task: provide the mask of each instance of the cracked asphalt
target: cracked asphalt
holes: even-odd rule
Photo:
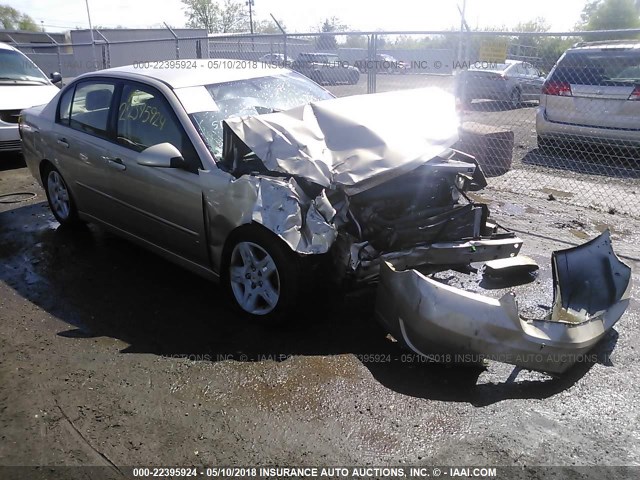
[[[36,198],[13,204],[0,204],[0,466],[22,465],[41,466],[96,465],[116,473],[120,466],[147,465],[185,466],[238,465],[504,465],[521,467],[528,478],[543,478],[541,466],[567,466],[575,479],[598,471],[579,467],[640,465],[640,316],[638,312],[640,219],[488,187],[478,199],[489,203],[493,216],[502,224],[516,229],[525,241],[521,253],[534,257],[542,266],[537,279],[515,290],[522,306],[547,307],[551,303],[549,260],[551,251],[577,244],[609,227],[616,251],[635,271],[630,309],[593,352],[598,360],[579,364],[559,379],[497,363],[447,366],[425,363],[401,350],[373,320],[374,289],[362,289],[344,296],[323,292],[297,316],[292,325],[275,329],[241,322],[228,306],[218,287],[94,226],[72,232],[59,226],[48,210],[43,192],[18,158],[4,156],[0,164],[0,193],[33,192]],[[457,279],[468,287],[482,290],[477,274]],[[41,478],[69,478],[54,468]]]

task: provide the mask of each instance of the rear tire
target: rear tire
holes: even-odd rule
[[[288,319],[298,303],[302,287],[302,272],[300,258],[279,238],[263,227],[256,225],[248,225],[237,230],[228,241],[223,256],[222,280],[224,287],[236,309],[247,319],[261,323],[274,324],[281,323]]]
[[[66,182],[59,171],[53,165],[49,164],[43,168],[42,180],[49,206],[56,220],[62,225],[71,227],[80,225],[83,223],[79,218],[75,202]]]
[[[511,91],[510,98],[510,104],[511,108],[516,109],[520,107],[522,103],[522,96],[521,92],[519,88],[515,88]]]

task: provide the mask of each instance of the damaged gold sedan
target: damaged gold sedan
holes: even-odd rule
[[[296,72],[270,66],[234,70],[232,62],[193,61],[193,68],[161,70],[121,67],[83,75],[62,90],[48,105],[24,111],[19,122],[25,158],[33,176],[43,184],[52,212],[61,224],[94,222],[224,286],[235,305],[245,315],[264,321],[285,318],[295,307],[305,283],[320,265],[336,280],[360,283],[382,278],[378,311],[393,330],[400,324],[410,332],[406,345],[422,345],[422,316],[404,303],[430,296],[428,279],[415,280],[410,300],[394,291],[415,268],[436,268],[517,257],[523,240],[490,221],[488,205],[471,200],[466,192],[484,189],[487,181],[474,158],[453,148],[457,141],[459,124],[453,96],[435,88],[338,98]]]

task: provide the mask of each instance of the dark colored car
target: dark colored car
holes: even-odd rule
[[[388,54],[377,54],[374,59],[370,59],[366,58],[355,62],[355,65],[361,73],[366,73],[370,71],[374,71],[377,73],[405,73],[409,69],[409,65],[402,61]]]
[[[355,84],[359,81],[360,73],[356,67],[351,66],[340,60],[337,54],[327,53],[300,53],[291,66],[292,69],[301,73],[319,84],[338,84],[342,83],[351,84]]]

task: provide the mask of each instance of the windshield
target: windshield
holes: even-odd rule
[[[334,97],[330,93],[304,77],[293,72],[286,74],[248,79],[209,85],[205,87],[214,100],[219,110],[194,113],[190,115],[200,134],[214,156],[219,157],[222,150],[222,120],[232,117],[257,115],[290,109],[314,101],[329,99]]]
[[[0,49],[0,82],[13,82],[11,83],[23,82],[49,83],[47,79],[34,63],[25,56],[18,52],[11,50]]]
[[[625,52],[601,51],[599,52],[578,52],[568,53],[558,64],[553,74],[552,81],[563,81],[572,84],[603,86],[626,86],[640,83],[640,52]]]

